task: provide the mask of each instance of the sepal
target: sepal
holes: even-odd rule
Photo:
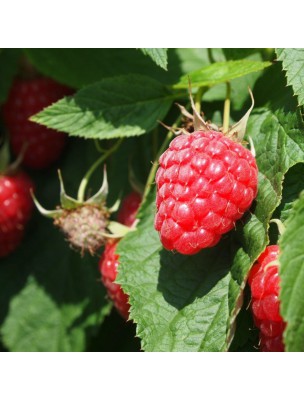
[[[35,205],[39,212],[44,216],[48,218],[56,219],[61,217],[63,213],[63,211],[62,209],[54,210],[47,210],[43,207],[41,205],[38,201],[34,194],[34,193],[31,189],[31,195]]]
[[[247,124],[249,117],[254,106],[254,99],[253,94],[250,88],[248,88],[252,103],[251,106],[244,116],[235,124],[228,130],[227,135],[229,137],[237,137],[238,141],[242,141],[246,132]]]
[[[61,205],[63,209],[74,209],[80,206],[82,203],[71,197],[66,194],[62,177],[61,171],[59,170],[58,169],[58,174],[60,185],[60,199]]]
[[[103,182],[101,187],[97,193],[86,201],[85,200],[85,204],[90,204],[101,205],[105,203],[108,194],[109,188],[108,184],[106,167],[104,164],[104,173]]]

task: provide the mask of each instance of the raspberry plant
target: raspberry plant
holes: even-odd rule
[[[74,251],[59,230],[36,210],[25,228],[23,240],[15,250],[0,257],[0,338],[2,350],[11,351],[93,351],[103,350],[148,351],[261,351],[263,346],[251,312],[251,294],[247,281],[252,267],[269,245],[279,246],[280,252],[276,261],[279,281],[280,314],[284,322],[283,342],[285,351],[304,351],[304,317],[303,275],[304,251],[304,199],[301,193],[304,188],[304,129],[303,122],[304,88],[303,49],[2,49],[0,53],[0,67],[1,139],[8,135],[11,144],[10,162],[14,161],[14,152],[23,155],[25,172],[34,182],[36,197],[43,206],[50,209],[57,205],[60,188],[56,171],[61,170],[67,192],[84,204],[99,190],[104,163],[108,170],[109,191],[106,204],[112,206],[137,186],[144,186],[143,198],[138,214],[132,207],[107,214],[114,232],[114,238],[105,236],[106,246],[115,240],[115,254],[119,257],[118,274],[116,278],[130,304],[128,323],[115,312],[100,275],[99,260],[104,253],[103,241],[93,255]],[[234,132],[243,151],[253,153],[251,165],[258,165],[258,187],[255,191],[256,176],[242,179],[244,193],[251,187],[251,196],[243,206],[234,194],[235,215],[209,246],[198,246],[194,254],[180,254],[177,247],[164,244],[154,226],[157,209],[156,198],[161,172],[156,175],[159,164],[164,167],[162,155],[172,143],[183,141],[182,136],[194,134],[196,118],[205,120],[211,131],[217,131],[213,138],[216,148],[230,128],[236,126]],[[24,98],[14,98],[14,88],[20,76],[24,77],[24,65],[30,66],[35,75],[70,89],[46,104],[47,93],[41,93],[41,109],[35,109],[26,124],[26,136],[31,125],[35,130],[65,137],[66,145],[53,158],[51,141],[43,133],[41,137],[27,136],[47,151],[44,159],[28,165],[24,156],[30,149],[25,136],[25,148],[15,149],[7,117],[8,104],[24,105]],[[10,112],[10,120],[21,136],[23,120],[17,112]],[[274,218],[283,221],[286,229],[280,236],[269,223]],[[226,215],[217,197],[213,205],[207,200],[206,207],[220,209],[220,216]],[[191,171],[184,174],[167,174],[170,179],[190,179]],[[213,194],[222,189],[220,179],[208,186]],[[255,104],[250,116],[247,112],[251,103],[248,85],[253,93]],[[172,241],[176,232],[167,226],[166,239]],[[191,119],[189,92],[193,99],[195,117]],[[165,209],[166,217],[174,215],[174,205]],[[9,160],[2,156],[0,166],[2,172]],[[1,225],[0,248],[6,240]],[[136,224],[131,229],[115,222],[129,225],[136,217]],[[184,156],[177,147],[175,158]],[[179,188],[168,186],[169,194]],[[195,198],[196,192],[194,187],[190,195]],[[181,135],[174,139],[175,132]]]

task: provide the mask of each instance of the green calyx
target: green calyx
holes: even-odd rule
[[[105,208],[106,199],[108,194],[108,184],[107,177],[106,168],[104,168],[104,176],[102,185],[98,192],[87,200],[82,201],[75,199],[68,195],[66,193],[63,180],[62,175],[60,170],[58,170],[58,174],[60,185],[60,200],[61,206],[54,210],[47,210],[42,207],[34,195],[33,194],[33,199],[37,208],[41,214],[47,217],[55,219],[63,215],[66,210],[73,210],[81,207],[87,205],[93,205],[100,208]],[[109,212],[113,212],[111,209]]]
[[[106,169],[104,167],[104,176],[102,184],[99,190],[93,196],[86,200],[82,201],[73,198],[67,195],[65,189],[62,176],[60,170],[58,173],[60,184],[60,206],[53,210],[46,210],[38,201],[32,192],[33,199],[36,206],[39,211],[43,216],[54,219],[55,226],[59,227],[73,248],[81,251],[82,254],[87,251],[91,254],[95,254],[98,249],[105,244],[107,239],[115,239],[120,238],[133,229],[121,224],[109,220],[110,214],[117,211],[120,202],[118,201],[110,208],[106,208],[106,201],[108,193],[108,183]]]

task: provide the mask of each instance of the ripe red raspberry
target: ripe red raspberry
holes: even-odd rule
[[[238,143],[233,141],[219,132],[213,131],[196,131],[190,134],[179,136],[172,140],[169,147],[161,156],[159,162],[159,168],[156,175],[157,193],[157,213],[155,219],[155,229],[160,232],[160,238],[163,245],[167,250],[175,250],[182,254],[195,254],[204,248],[216,245],[224,233],[228,232],[250,207],[257,193],[257,178],[258,172],[255,159],[251,152]]]
[[[30,219],[33,207],[33,202],[29,190],[33,188],[33,184],[29,177],[24,172],[20,172],[13,175],[0,175],[0,257],[6,256],[15,250],[23,238],[25,226],[29,219]]]
[[[260,350],[266,352],[280,352],[284,351],[284,346],[282,338],[283,332],[286,325],[281,316],[279,310],[280,305],[278,296],[279,294],[279,284],[278,265],[269,265],[269,263],[277,260],[279,252],[279,248],[276,244],[266,248],[252,268],[249,275],[248,280],[251,290],[252,298],[252,302],[251,306],[254,317],[255,324],[260,330]]]
[[[102,280],[107,290],[108,294],[114,305],[121,315],[128,320],[129,312],[128,296],[123,291],[120,285],[115,282],[117,275],[117,270],[119,263],[119,255],[116,254],[116,249],[118,241],[109,240],[106,245],[104,252],[100,260],[99,264]],[[123,224],[131,227],[135,221],[136,214],[141,202],[141,195],[135,192],[132,192],[126,196],[122,202],[120,210],[118,214],[118,221]]]
[[[120,210],[117,218],[119,222],[127,226],[132,226],[136,218],[136,215],[141,202],[141,195],[137,192],[134,191],[127,195],[122,202]]]
[[[128,297],[122,290],[119,284],[115,283],[117,275],[117,270],[119,263],[119,255],[116,254],[117,241],[108,241],[105,247],[104,252],[100,260],[99,265],[103,283],[107,290],[109,298],[113,301],[114,305],[121,315],[127,320],[129,315],[129,310]]]
[[[17,79],[13,84],[7,101],[3,108],[3,116],[10,135],[10,140],[13,152],[17,156],[21,151],[26,142],[28,146],[23,157],[23,164],[29,167],[38,169],[47,167],[59,158],[65,144],[66,135],[64,134],[29,121],[29,118],[43,109],[65,96],[72,93],[70,89],[46,77],[38,77],[30,80],[25,80]]]

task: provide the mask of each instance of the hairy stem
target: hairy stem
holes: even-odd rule
[[[123,140],[123,138],[121,138],[108,150],[98,159],[96,161],[90,168],[82,180],[80,185],[79,188],[77,196],[78,201],[83,202],[84,202],[86,188],[90,178],[97,168],[113,153],[118,149],[121,144]]]

